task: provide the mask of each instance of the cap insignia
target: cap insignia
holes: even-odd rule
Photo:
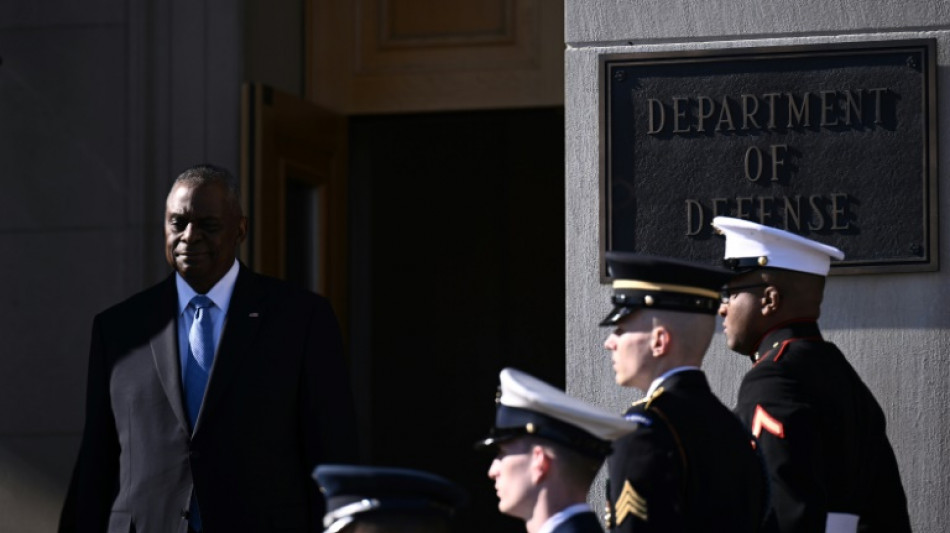
[[[651,295],[648,295],[644,296],[643,301],[646,306],[652,306],[654,303],[654,299]]]
[[[534,434],[536,432],[536,428],[534,424],[530,422],[526,424],[525,428],[526,432],[530,434]]]

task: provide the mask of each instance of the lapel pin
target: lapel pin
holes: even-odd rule
[[[259,313],[257,312],[253,312],[248,315],[250,319],[251,318],[257,318],[259,317]]]

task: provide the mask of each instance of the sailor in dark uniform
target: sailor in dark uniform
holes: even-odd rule
[[[496,452],[487,475],[493,480],[500,512],[524,520],[527,533],[604,533],[599,520],[586,501],[590,486],[611,448],[611,441],[637,429],[636,424],[567,395],[561,390],[518,370],[507,368],[500,373],[500,396],[496,399],[497,407],[495,424],[488,437],[475,444],[480,448],[488,448]]]
[[[327,511],[324,520],[324,533],[449,533],[451,519],[456,511],[467,503],[467,493],[455,483],[433,473],[405,468],[336,464],[324,464],[315,468],[313,476],[326,500]]]
[[[719,304],[721,286],[729,279],[729,271],[670,259],[609,251],[606,258],[613,283],[613,310],[600,325],[614,327],[604,344],[611,353],[616,382],[623,387],[636,387],[647,394],[626,411],[626,418],[639,424],[639,430],[615,441],[615,451],[608,460],[607,523],[613,532],[720,532],[739,533],[759,531],[767,505],[766,480],[763,465],[753,446],[751,434],[712,392],[700,366],[715,329],[715,314]]]
[[[712,223],[725,237],[725,260],[737,273],[724,289],[720,311],[728,347],[752,358],[754,363],[740,384],[736,413],[754,434],[767,466],[771,484],[770,519],[781,532],[835,533],[874,532],[900,533],[910,531],[907,503],[894,453],[886,435],[884,413],[866,385],[836,346],[824,340],[817,325],[825,280],[832,259],[844,259],[840,250],[785,231],[734,218],[716,217]]]

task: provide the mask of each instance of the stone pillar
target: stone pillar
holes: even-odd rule
[[[946,137],[950,120],[947,67],[950,60],[950,4],[936,0],[895,2],[846,0],[715,0],[642,0],[623,2],[565,1],[566,128],[566,377],[568,392],[620,413],[641,393],[615,386],[608,353],[601,346],[608,332],[595,325],[609,309],[610,287],[599,280],[600,214],[600,129],[598,57],[606,53],[659,52],[929,38],[937,40],[938,138]],[[946,406],[950,403],[950,333],[945,302],[950,294],[950,273],[945,265],[939,272],[834,276],[829,279],[820,324],[827,338],[841,348],[878,399],[888,419],[888,433],[896,452],[908,499],[914,532],[943,532],[950,517],[945,495],[950,491],[950,427],[942,422]],[[727,350],[722,333],[716,333],[704,365],[713,389],[727,406],[734,406],[739,381],[749,366],[748,360]],[[942,216],[939,223],[939,263],[950,265],[949,217]],[[950,150],[941,150],[938,142],[938,183],[950,170]],[[590,498],[598,512],[604,508],[603,482],[596,482]],[[938,210],[947,212],[950,195],[948,187],[938,187]]]

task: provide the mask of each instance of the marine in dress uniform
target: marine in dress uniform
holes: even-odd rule
[[[461,487],[449,480],[432,473],[415,469],[339,464],[324,464],[314,468],[313,477],[326,500],[327,511],[323,523],[325,533],[400,533],[404,532],[427,533],[447,533],[450,529],[450,521],[456,511],[467,503],[467,495]]]
[[[497,406],[495,423],[488,436],[476,444],[477,448],[494,450],[496,454],[488,473],[494,482],[501,512],[524,520],[528,533],[603,533],[599,519],[586,502],[590,485],[611,449],[611,441],[637,429],[636,424],[567,395],[563,391],[519,370],[507,368],[500,372],[500,393],[496,401]]]
[[[843,260],[844,254],[839,249],[781,230],[738,219],[717,216],[712,223],[725,237],[725,261],[737,273],[723,291],[722,315],[727,343],[733,350],[751,357],[754,363],[740,384],[736,413],[755,436],[768,468],[771,485],[770,521],[781,532],[838,533],[911,531],[906,501],[895,456],[886,434],[884,413],[868,388],[836,346],[824,340],[817,324],[824,284],[832,259]]]
[[[729,271],[670,259],[610,251],[606,256],[613,283],[613,310],[600,325],[614,327],[604,346],[611,351],[618,385],[646,390],[646,397],[633,403],[624,417],[639,424],[638,430],[615,441],[615,451],[608,460],[607,521],[610,530],[620,532],[684,532],[717,531],[735,533],[760,531],[767,504],[767,485],[763,464],[753,446],[751,434],[712,392],[700,365],[715,329],[715,313],[719,304],[721,285],[730,277]]]

